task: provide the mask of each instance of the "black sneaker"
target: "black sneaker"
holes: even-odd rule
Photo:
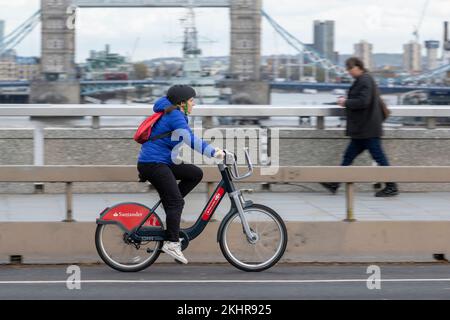
[[[332,194],[336,194],[339,187],[340,186],[339,183],[320,183],[323,187],[330,191]]]
[[[379,191],[374,195],[377,197],[388,197],[395,196],[399,194],[396,184],[392,183],[387,183],[385,188]]]

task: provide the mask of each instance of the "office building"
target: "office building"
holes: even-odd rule
[[[336,53],[334,49],[335,33],[335,22],[329,20],[323,21],[316,20],[314,23],[314,49],[320,53],[324,57],[337,64],[336,57]]]
[[[415,41],[411,41],[403,46],[404,50],[403,57],[403,67],[406,72],[411,73],[418,73],[422,71],[421,62],[422,55],[421,54],[422,47],[419,43]]]
[[[372,44],[367,42],[363,40],[358,43],[354,45],[354,55],[359,58],[363,61],[365,66],[370,70],[374,68],[373,59],[373,46]]]

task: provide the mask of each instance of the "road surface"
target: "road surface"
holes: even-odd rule
[[[280,264],[262,273],[244,273],[227,264],[156,264],[139,273],[119,273],[103,265],[82,265],[68,270],[67,265],[47,266],[20,266],[4,265],[0,266],[0,300],[19,299],[86,299],[143,300],[147,299],[216,300],[273,300],[334,299],[450,299],[450,264],[444,262],[424,264],[381,264],[373,267],[368,264]]]

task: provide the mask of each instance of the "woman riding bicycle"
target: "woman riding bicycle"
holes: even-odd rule
[[[194,135],[188,124],[188,117],[195,105],[196,92],[193,88],[185,85],[175,85],[168,89],[167,96],[157,100],[153,108],[153,112],[164,112],[163,116],[153,126],[150,139],[142,145],[137,166],[141,180],[148,180],[156,189],[161,199],[166,215],[166,224],[167,240],[161,250],[184,264],[188,262],[182,253],[179,235],[181,214],[185,203],[183,198],[201,182],[204,173],[200,168],[192,164],[175,164],[178,148],[174,148],[182,142],[187,143],[193,149],[207,156],[222,159],[224,155],[223,151],[210,145]],[[178,140],[170,133],[177,132]],[[176,180],[180,180],[179,185]]]

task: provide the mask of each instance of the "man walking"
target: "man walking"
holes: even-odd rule
[[[337,104],[346,109],[347,122],[346,135],[350,136],[351,140],[345,152],[341,165],[348,166],[352,164],[356,157],[366,150],[368,150],[375,161],[381,166],[389,166],[388,160],[381,146],[382,126],[384,119],[384,113],[381,106],[378,92],[375,82],[364,66],[363,61],[358,58],[353,57],[346,60],[346,68],[350,74],[355,80],[348,92],[348,98],[340,97]],[[388,182],[386,187],[375,194],[376,197],[388,197],[398,195],[398,189],[396,183]],[[322,183],[322,185],[335,195],[340,185],[339,183]]]

